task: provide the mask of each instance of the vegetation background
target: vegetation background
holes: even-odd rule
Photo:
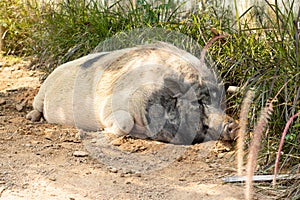
[[[264,108],[268,99],[276,100],[272,114],[263,137],[262,146],[258,159],[259,166],[257,172],[259,174],[269,174],[273,173],[276,156],[282,132],[288,120],[300,110],[300,58],[299,54],[300,8],[296,1],[292,0],[288,4],[284,1],[276,1],[272,4],[265,0],[263,5],[252,5],[243,13],[239,13],[237,7],[237,1],[235,1],[235,15],[225,6],[217,6],[212,4],[188,11],[182,9],[186,2],[177,4],[172,1],[160,1],[155,3],[144,0],[130,1],[117,1],[110,4],[100,3],[96,0],[73,0],[41,2],[37,0],[8,0],[0,2],[0,44],[1,56],[35,57],[35,67],[41,70],[45,70],[49,73],[58,65],[90,53],[102,41],[122,31],[127,31],[139,28],[160,28],[177,31],[190,36],[202,46],[206,45],[210,40],[219,36],[224,36],[209,47],[208,51],[214,60],[226,87],[233,85],[242,88],[237,93],[227,98],[228,111],[233,117],[238,118],[241,103],[245,92],[251,88],[255,91],[255,96],[248,115],[249,123],[245,143],[249,145],[259,112]],[[298,116],[289,128],[281,154],[280,173],[300,173],[300,120]],[[287,193],[287,197],[300,198],[299,181],[280,184],[277,188],[291,186]]]

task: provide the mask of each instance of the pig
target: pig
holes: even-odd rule
[[[219,139],[232,140],[235,136],[235,121],[225,114],[224,97],[224,87],[207,60],[201,60],[189,53],[170,44],[162,42],[155,42],[150,44],[139,45],[134,47],[107,52],[94,53],[66,63],[58,67],[46,78],[33,102],[33,110],[25,117],[34,122],[39,121],[42,117],[49,123],[70,125],[86,131],[98,131],[103,130],[121,136],[129,135],[136,138],[148,139],[177,144],[186,145]]]

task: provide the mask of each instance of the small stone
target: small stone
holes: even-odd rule
[[[32,147],[32,144],[28,143],[23,146],[27,147]]]
[[[4,99],[0,99],[0,106],[3,105],[7,104],[6,103],[6,100]]]
[[[140,145],[142,146],[138,146],[138,150],[143,151],[147,150],[147,147]]]
[[[220,153],[216,156],[219,158],[223,158],[225,154],[226,153]]]
[[[23,110],[23,109],[26,105],[27,101],[25,100],[22,101],[22,102],[16,105],[17,112],[18,110],[19,112]]]
[[[50,177],[49,180],[54,181],[58,180],[54,177]]]
[[[1,179],[0,184],[5,184],[5,181],[2,181]]]
[[[23,110],[24,106],[20,104],[17,104],[16,107],[17,111],[21,112]]]
[[[32,142],[31,140],[32,145],[36,145],[41,143],[42,142],[33,140]]]
[[[92,174],[92,172],[90,171],[86,171],[85,174],[88,175]]]
[[[184,178],[179,178],[179,181],[186,181],[186,179]]]
[[[84,151],[74,151],[73,154],[73,156],[78,157],[84,157],[88,156],[88,153]]]
[[[115,146],[121,146],[123,142],[119,139],[116,139],[112,141],[111,144]]]
[[[27,189],[29,185],[29,183],[24,183],[22,186],[23,189]]]
[[[141,172],[135,172],[134,176],[135,175],[137,177],[141,177],[142,173],[141,175]]]
[[[180,162],[184,159],[183,156],[178,156],[176,159],[177,162]]]
[[[44,135],[45,139],[52,140],[53,140],[55,136],[54,136],[53,132],[46,130],[45,131],[45,137]]]
[[[134,174],[134,172],[133,171],[129,169],[125,169],[123,172],[123,173],[128,174]]]
[[[119,170],[113,167],[109,167],[108,170],[110,172],[115,173],[119,172],[117,171]]]

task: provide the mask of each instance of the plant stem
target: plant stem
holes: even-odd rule
[[[285,128],[282,134],[281,140],[279,146],[279,147],[276,158],[274,171],[273,186],[277,185],[276,184],[276,175],[277,177],[279,163],[280,155],[284,142],[285,137],[290,125],[294,119],[295,118],[299,115],[300,115],[300,112],[297,113],[290,118],[286,124]]]

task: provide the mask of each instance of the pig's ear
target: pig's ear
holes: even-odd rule
[[[183,95],[186,91],[185,86],[184,88],[183,82],[182,82],[179,80],[175,80],[171,78],[165,78],[164,81],[164,86],[167,90],[171,91],[173,97],[178,97]]]

